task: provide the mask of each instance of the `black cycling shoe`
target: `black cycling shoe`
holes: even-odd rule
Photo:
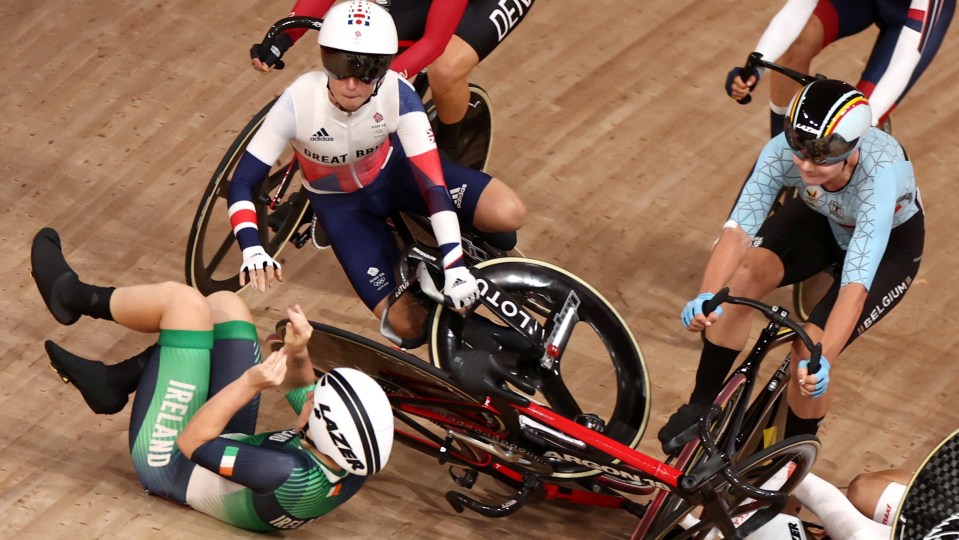
[[[33,241],[31,253],[31,273],[35,280],[38,289],[47,307],[57,321],[65,325],[70,325],[76,322],[82,315],[64,305],[63,298],[64,293],[71,287],[79,284],[79,278],[63,257],[60,239],[56,231],[51,228],[44,228],[38,232]]]
[[[97,414],[114,414],[121,411],[128,401],[128,394],[121,389],[113,387],[110,383],[109,367],[102,362],[87,360],[67,351],[55,343],[48,340],[44,345],[50,360],[51,367],[60,377],[64,383],[72,383],[80,392],[87,405]]]
[[[688,428],[696,425],[701,415],[706,411],[710,404],[703,402],[693,401],[679,407],[677,411],[671,415],[667,422],[659,431],[658,438],[665,454],[670,455],[675,453],[696,436],[697,432]]]

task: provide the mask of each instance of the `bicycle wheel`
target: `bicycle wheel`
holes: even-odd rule
[[[570,418],[583,414],[594,415],[605,423],[603,434],[634,448],[645,431],[649,409],[649,384],[645,362],[633,335],[617,311],[600,293],[575,275],[550,264],[529,259],[502,258],[483,262],[472,269],[478,280],[490,281],[507,292],[520,309],[535,317],[543,324],[557,316],[570,297],[578,298],[577,314],[579,319],[562,357],[548,370],[539,365],[539,355],[512,355],[516,364],[507,367],[533,382],[538,390],[536,399],[543,399],[556,411]],[[471,334],[466,329],[468,319],[449,309],[441,308],[433,312],[430,330],[430,359],[438,367],[445,370],[455,350],[474,347],[465,336]],[[559,460],[550,460],[554,478],[579,478],[599,474],[597,470]],[[474,313],[496,321],[490,310],[480,307]],[[546,450],[524,443],[532,451],[541,452]]]
[[[650,519],[641,521],[632,538],[636,540],[647,538],[649,531],[670,531],[694,508],[678,494],[665,490],[660,490],[647,509]],[[722,410],[711,427],[711,432],[722,448],[723,439],[728,436],[728,429],[735,410],[746,396],[745,389],[746,377],[740,374],[735,374],[712,403]],[[700,464],[705,456],[701,440],[698,436],[682,448],[672,465],[686,474]]]
[[[274,99],[259,111],[239,133],[215,170],[197,209],[190,232],[185,261],[186,282],[205,294],[225,290],[236,291],[240,289],[238,276],[242,260],[242,255],[230,225],[227,198],[229,182],[247,146],[275,101]],[[300,225],[309,223],[308,199],[296,183],[296,163],[290,150],[289,155],[284,155],[262,183],[253,201],[257,212],[260,243],[271,257],[276,257]],[[270,202],[282,188],[284,194],[271,209]]]
[[[763,488],[788,494],[792,493],[810,470],[818,455],[821,445],[815,436],[804,435],[787,439],[747,457],[733,467],[734,474],[750,486],[760,488],[769,480],[773,485]],[[715,487],[715,494],[723,506],[740,536],[744,538],[761,527],[781,511],[781,506],[773,503],[753,500],[722,478]],[[666,523],[664,528],[651,530],[650,539],[657,540],[668,538],[672,540],[703,539],[711,536],[715,523],[711,517],[704,517],[688,529],[678,532],[674,528],[691,509],[687,508],[671,523]],[[683,505],[689,505],[684,500]]]
[[[809,317],[816,306],[834,283],[835,279],[829,272],[821,272],[812,277],[793,285],[793,301],[796,317],[803,322],[808,321]]]
[[[469,105],[461,127],[459,147],[459,155],[455,161],[465,166],[478,170],[486,170],[493,139],[493,123],[491,99],[484,89],[478,85],[469,82],[470,92]],[[425,104],[426,112],[436,133],[438,121],[435,105],[431,99]]]

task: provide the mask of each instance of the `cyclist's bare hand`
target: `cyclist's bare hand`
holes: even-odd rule
[[[248,280],[253,290],[265,291],[267,287],[271,287],[275,281],[282,282],[283,278],[281,265],[266,253],[262,246],[253,246],[243,250],[243,262],[239,276],[240,287],[244,286]]]
[[[249,384],[260,391],[280,385],[284,380],[287,369],[287,354],[285,350],[281,348],[271,354],[261,363],[253,366],[246,371],[244,376]]]
[[[284,338],[284,346],[291,355],[305,349],[313,331],[313,329],[298,303],[297,305],[287,308],[287,313],[289,320],[286,326],[286,330]]]

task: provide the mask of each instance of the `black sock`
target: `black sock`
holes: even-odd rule
[[[77,280],[75,284],[63,290],[63,303],[72,310],[98,319],[113,320],[110,310],[110,299],[115,289],[114,287],[102,287],[87,284]]]
[[[150,353],[156,345],[151,346],[128,359],[116,364],[108,366],[108,377],[111,385],[123,391],[128,395],[136,390],[140,379],[145,368]]]
[[[439,121],[436,135],[437,145],[438,149],[446,153],[446,155],[455,160],[458,154],[460,143],[460,134],[463,121],[460,121],[450,124]]]
[[[770,130],[771,138],[776,137],[784,131],[785,115],[777,113],[771,110],[770,111]]]
[[[722,389],[727,374],[733,365],[740,351],[719,346],[714,344],[704,337],[704,343],[698,369],[697,369],[695,386],[690,398],[690,402],[711,403]]]
[[[801,418],[796,415],[790,407],[787,413],[784,438],[788,438],[798,435],[816,435],[824,417],[809,419]]]

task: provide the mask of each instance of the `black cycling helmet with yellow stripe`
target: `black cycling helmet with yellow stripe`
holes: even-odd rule
[[[853,86],[840,80],[824,79],[815,81],[805,86],[793,97],[787,112],[784,131],[788,144],[797,157],[810,160],[817,164],[832,164],[844,161],[860,146],[862,139],[871,127],[872,117],[871,108],[865,96]]]

